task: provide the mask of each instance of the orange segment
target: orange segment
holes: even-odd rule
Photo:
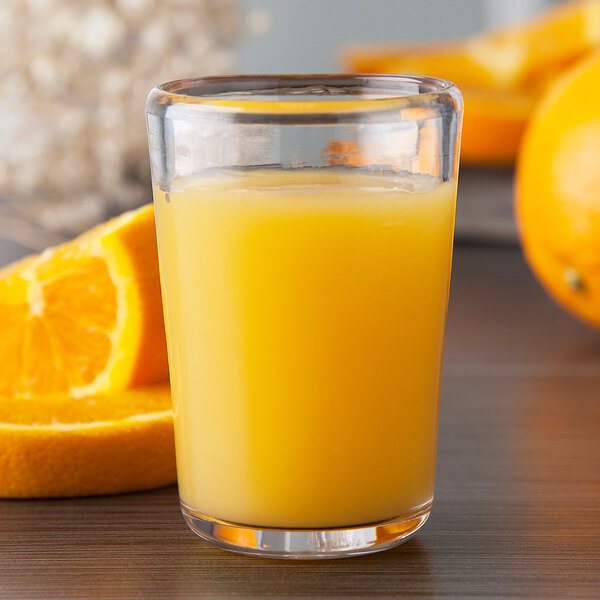
[[[598,144],[600,137],[600,53],[596,53],[568,70],[549,88],[537,107],[525,136],[517,167],[516,188],[516,209],[524,251],[532,268],[551,295],[562,305],[587,322],[600,327],[600,148]]]
[[[461,156],[464,162],[475,164],[507,164],[515,160],[522,135],[536,99],[557,75],[584,55],[600,45],[600,0],[581,0],[560,5],[525,23],[478,35],[460,41],[429,45],[405,45],[350,49],[342,56],[346,69],[356,72],[397,73],[418,74],[444,78],[453,81],[462,91],[465,105]]]
[[[75,400],[62,395],[42,396],[29,399],[9,398],[0,399],[0,497],[38,497],[95,495],[148,489],[172,483],[176,480],[171,402],[169,385],[162,385],[121,391]]]
[[[0,271],[0,310],[4,323],[0,344],[0,396],[27,396],[56,393],[67,393],[74,397],[140,384],[164,381],[168,376],[153,211],[150,205],[101,225],[73,241],[18,262]]]

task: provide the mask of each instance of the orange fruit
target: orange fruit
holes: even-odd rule
[[[153,208],[150,204],[99,226],[72,241],[27,258],[0,270],[0,313],[3,317],[0,338],[0,397],[64,393],[76,397],[96,394],[103,391],[162,381],[168,378],[166,347],[162,314]]]
[[[46,497],[106,494],[148,489],[173,483],[176,479],[171,402],[169,386],[165,384],[132,390],[124,390],[75,400],[66,396],[41,396],[28,399],[18,398],[0,398],[0,497]]]
[[[465,105],[461,151],[462,162],[473,164],[510,164],[515,160],[523,133],[536,100],[548,84],[563,70],[600,44],[600,0],[581,0],[560,5],[522,24],[484,33],[457,42],[349,49],[343,56],[346,67],[355,72],[403,73],[440,77],[453,81],[462,91]]]
[[[562,305],[587,322],[600,327],[600,103],[600,53],[596,53],[565,72],[547,91],[536,108],[525,136],[518,160],[516,182],[516,211],[524,252],[532,268],[551,295]]]

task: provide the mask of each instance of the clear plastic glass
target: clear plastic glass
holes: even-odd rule
[[[183,514],[192,531],[224,549],[261,556],[311,558],[356,555],[386,549],[404,541],[427,521],[433,499],[440,378],[451,259],[462,103],[460,92],[450,83],[422,76],[262,76],[202,78],[171,82],[154,89],[147,100],[147,120],[174,408],[178,480]]]

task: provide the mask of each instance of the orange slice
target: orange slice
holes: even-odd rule
[[[379,72],[420,74],[449,79],[462,88],[472,88],[493,91],[534,91],[538,93],[560,71],[600,44],[600,0],[581,0],[561,4],[523,23],[476,35],[462,40],[435,44],[408,44],[350,48],[342,56],[344,63],[353,70],[359,72]]]
[[[488,32],[458,41],[446,43],[372,47],[348,49],[342,57],[346,68],[354,72],[397,73],[417,74],[444,78],[454,82],[463,93],[465,107],[461,156],[463,161],[470,164],[510,164],[516,159],[520,141],[536,100],[547,86],[566,68],[600,45],[600,0],[581,0],[562,4],[522,24]]]
[[[173,483],[176,479],[171,402],[169,385],[162,385],[114,392],[99,396],[74,399],[63,396],[42,396],[29,399],[0,398],[0,497],[46,497],[106,494],[148,489]]]
[[[161,306],[156,240],[152,205],[148,205],[101,225],[72,241],[16,263],[0,270],[0,313],[2,317],[2,331],[0,337],[0,397],[29,397],[42,394],[65,393],[77,398],[111,389],[122,389],[133,385],[165,381],[168,376],[166,348]]]

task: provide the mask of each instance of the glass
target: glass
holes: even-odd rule
[[[183,516],[193,532],[222,548],[252,555],[303,558],[346,556],[379,551],[399,544],[417,531],[428,518],[433,500],[440,379],[451,260],[462,104],[460,92],[450,83],[422,76],[249,76],[188,79],[166,83],[149,93],[147,117],[163,296],[173,394],[178,480]]]

